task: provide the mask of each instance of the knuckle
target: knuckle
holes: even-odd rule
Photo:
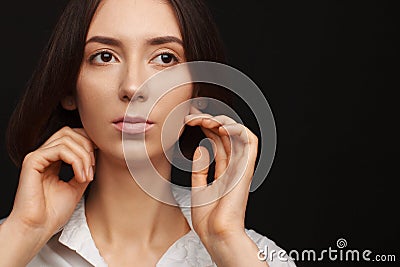
[[[82,158],[87,162],[91,162],[91,157],[90,152],[85,151],[87,152],[85,153],[83,153]]]
[[[22,167],[29,168],[31,168],[37,165],[38,162],[40,162],[40,158],[41,159],[37,150],[35,151],[33,151],[25,155],[25,156],[22,162]]]
[[[200,114],[195,118],[193,119],[205,119],[203,118],[208,119],[213,119],[214,117],[212,115],[205,113],[201,114]]]
[[[217,122],[221,124],[224,124],[222,123],[226,120],[225,117],[227,116],[223,115],[219,115],[219,116],[212,117],[212,120]]]
[[[255,145],[253,146],[257,146],[258,144],[258,140],[257,136],[253,135],[252,137],[251,135],[250,142],[253,144]]]
[[[227,123],[237,123],[235,120],[230,117],[226,115],[221,115],[219,116],[221,120],[226,122]]]
[[[69,126],[65,126],[60,129],[61,132],[65,132],[66,133],[71,131],[71,128]]]
[[[257,136],[253,133],[251,134],[251,138],[255,144],[257,144],[259,140]]]
[[[224,120],[231,121],[233,120],[229,117],[225,115],[221,115],[217,117],[219,117],[219,119]]]
[[[60,150],[63,151],[69,150],[68,146],[64,143],[59,143],[61,144],[57,144],[55,147],[55,148]]]
[[[82,161],[82,159],[77,155],[72,153],[72,154],[69,155],[69,156],[71,163],[71,164],[75,165],[78,164],[79,166]]]
[[[79,148],[83,149],[83,150],[88,153],[85,153],[85,155],[88,154],[89,156],[89,153],[94,151],[92,143],[85,137],[83,137],[82,141],[79,141],[81,142],[77,144],[81,147]]]
[[[253,144],[257,144],[258,142],[258,138],[252,131],[245,127],[247,135],[249,142],[249,143]]]
[[[26,154],[23,160],[23,164],[27,164],[25,163],[32,161],[35,157],[35,156],[34,152],[29,152],[31,153]]]
[[[55,133],[54,136],[55,137],[59,136],[59,138],[66,136],[67,136],[70,130],[70,127],[68,126],[64,126]]]
[[[73,141],[73,139],[68,135],[66,135],[62,137],[63,142],[64,144],[67,143],[71,144]]]
[[[74,135],[73,136],[77,138],[77,143],[81,145],[83,148],[89,152],[94,150],[93,147],[93,145],[90,139],[86,136],[80,133],[81,132],[80,129],[72,129]],[[71,138],[71,140],[75,140],[73,139]]]
[[[75,158],[73,158],[70,163],[71,165],[75,166],[79,165],[78,166],[80,165],[80,161]]]
[[[94,150],[93,144],[88,138],[84,137],[84,148],[89,152],[93,152]]]

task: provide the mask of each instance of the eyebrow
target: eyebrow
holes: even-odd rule
[[[169,43],[177,43],[183,46],[183,41],[180,39],[174,36],[161,36],[163,37],[158,37],[152,38],[147,40],[147,43],[151,45],[159,45]]]
[[[178,43],[178,44],[183,46],[183,41],[180,39],[174,36],[159,36],[161,37],[157,37],[151,38],[146,40],[146,43],[153,46],[165,44],[170,43]],[[89,43],[99,43],[113,46],[117,46],[121,47],[122,45],[121,41],[118,40],[110,37],[100,36],[95,36],[86,41],[86,45]]]

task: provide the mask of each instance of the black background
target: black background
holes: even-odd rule
[[[397,262],[400,261],[399,249],[395,242],[399,237],[398,200],[397,181],[399,177],[394,160],[398,155],[392,156],[389,152],[396,152],[391,138],[394,125],[398,124],[398,119],[391,119],[395,106],[390,103],[392,92],[399,89],[398,82],[394,83],[397,49],[394,41],[397,34],[393,7],[384,1],[253,1],[213,1],[209,2],[227,48],[230,65],[247,74],[263,91],[274,113],[278,136],[277,150],[275,160],[267,179],[259,189],[250,195],[245,226],[266,235],[287,250],[313,249],[317,251],[336,247],[336,239],[343,238],[347,240],[347,249],[371,250],[374,254],[396,254]],[[5,150],[4,137],[7,122],[19,95],[30,76],[66,0],[41,1],[9,2],[10,7],[1,17],[1,105],[0,160],[1,164],[0,187],[0,218],[9,215],[17,184],[18,171],[11,163]],[[336,261],[332,262],[326,260],[321,263],[297,262],[297,266],[355,266],[355,262]],[[388,263],[360,262],[359,266],[395,266]]]

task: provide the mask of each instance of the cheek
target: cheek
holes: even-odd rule
[[[190,108],[190,101],[192,94],[191,87],[180,87],[169,92],[160,99],[155,106],[153,110],[154,113],[159,115],[160,121],[164,121],[164,127],[174,127],[168,124],[177,125],[178,120],[182,124],[185,116],[189,114]]]
[[[82,124],[85,130],[92,140],[100,147],[102,147],[102,145],[107,138],[104,128],[107,124],[106,124],[110,119],[110,115],[106,112],[109,112],[111,106],[116,106],[110,101],[114,98],[113,94],[112,84],[108,83],[105,78],[93,73],[82,72],[77,82],[76,97],[77,106]]]
[[[79,76],[77,83],[76,98],[77,103],[79,112],[80,112],[81,116],[87,116],[89,111],[94,110],[100,111],[108,106],[113,94],[113,87],[114,81],[104,72],[100,72],[90,71],[83,69]]]
[[[184,118],[189,114],[190,108],[190,100],[192,95],[192,91],[187,88],[180,88],[173,91],[163,97],[158,104],[159,108],[158,109],[156,105],[156,111],[161,113],[162,115],[161,141],[163,145],[164,149],[168,149],[173,146],[182,134],[184,127]]]
[[[191,85],[185,85],[174,89],[174,90],[169,91],[168,93],[163,96],[157,104],[157,106],[159,105],[161,110],[162,109],[166,111],[171,111],[177,107],[178,106],[185,102],[189,102],[191,101],[187,101],[191,99],[193,93],[193,89]]]

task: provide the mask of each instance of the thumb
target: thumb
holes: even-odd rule
[[[207,178],[209,167],[209,161],[210,159],[208,151],[205,147],[201,146],[200,146],[196,148],[193,158],[192,171],[192,187],[197,187],[206,186],[207,184]]]
[[[91,181],[88,181],[84,183],[81,183],[76,180],[74,176],[68,183],[75,189],[77,204],[82,197],[84,193]]]

